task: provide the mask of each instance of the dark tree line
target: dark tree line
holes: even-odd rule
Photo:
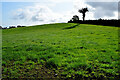
[[[120,20],[105,20],[100,18],[99,20],[85,20],[85,18],[86,14],[85,16],[86,12],[90,11],[87,9],[89,8],[81,8],[83,9],[79,9],[78,12],[82,13],[82,19],[84,20],[79,20],[79,17],[76,15],[74,15],[72,19],[69,21],[67,22],[70,23],[74,23],[87,24],[91,24],[100,25],[109,26],[113,26],[120,27]]]
[[[87,24],[91,24],[98,25],[111,26],[120,27],[120,20],[86,20],[84,21],[81,20],[77,21],[68,21],[68,23],[74,23]]]
[[[0,26],[0,29],[2,29],[2,26]]]
[[[21,27],[25,27],[27,26],[23,26],[17,25],[19,26],[9,26],[9,28],[5,27],[1,27],[1,29],[8,29]]]

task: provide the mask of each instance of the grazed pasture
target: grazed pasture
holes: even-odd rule
[[[77,78],[75,79],[82,78],[112,78],[116,79],[119,78],[120,68],[120,62],[119,64],[120,58],[118,46],[120,43],[118,43],[118,27],[102,26],[98,25],[78,24],[80,25],[73,23],[61,23],[57,24],[53,24],[41,25],[18,28],[15,28],[2,30],[2,77],[5,78],[58,78]]]

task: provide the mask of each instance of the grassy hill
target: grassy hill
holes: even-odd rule
[[[70,23],[59,23],[57,24],[51,24],[32,26],[27,27],[17,28],[2,30],[3,39],[2,44],[2,71],[3,78],[29,78],[27,77],[34,78],[77,78],[75,79],[82,78],[118,78],[119,76],[120,62],[119,64],[120,59],[118,46],[120,43],[118,45],[118,27],[103,26],[95,25],[80,24]]]

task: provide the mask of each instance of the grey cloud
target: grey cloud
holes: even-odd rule
[[[40,8],[40,10],[39,8],[37,12],[36,10],[36,13],[32,16],[31,20],[34,21],[41,21],[41,22],[45,21],[46,17],[50,17],[45,14],[49,12],[44,8]]]
[[[34,16],[30,19],[33,21],[39,21],[43,22],[44,20],[42,17],[41,19],[39,18],[38,20],[37,16]]]
[[[60,22],[64,20],[59,17],[63,17],[62,14],[56,13],[55,13],[47,6],[35,5],[31,7],[27,7],[24,9],[17,9],[19,10],[15,11],[15,15],[13,15],[14,19],[21,20],[22,20],[27,23],[32,23],[30,24],[35,23],[36,23],[40,22],[41,24],[46,23],[51,23]]]
[[[109,10],[105,10],[101,8],[97,8],[97,9],[94,13],[94,17],[96,18],[100,18],[105,16],[109,17],[114,16],[114,13]]]
[[[116,2],[87,2],[87,4],[92,6],[92,7],[96,8],[100,7],[107,10],[107,9],[110,10],[117,11],[118,9],[118,3]]]
[[[51,22],[55,22],[57,20],[53,19],[55,20],[50,20]]]
[[[14,18],[12,19],[25,19],[26,18],[26,14],[23,12],[19,13],[18,13],[12,17]]]
[[[31,20],[34,21],[39,21],[43,22],[45,19],[41,16],[39,16],[36,12],[36,15],[32,16]]]
[[[118,4],[118,19],[120,19],[120,1]]]
[[[106,16],[109,17],[114,17],[115,16],[114,12],[117,11],[118,11],[118,3],[116,2],[88,2],[86,3],[96,9],[94,12],[94,17],[97,18],[101,18]]]

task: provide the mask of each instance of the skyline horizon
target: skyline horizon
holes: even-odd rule
[[[52,3],[48,3],[40,2],[42,3],[21,2],[3,2],[2,5],[2,22],[1,26],[5,27],[12,26],[22,25],[22,26],[39,25],[54,23],[67,23],[74,15],[78,15],[80,20],[82,20],[82,14],[77,11],[77,10],[81,8],[88,7],[89,11],[90,12],[86,13],[86,20],[97,20],[101,18],[102,19],[106,19],[111,20],[109,19],[114,19],[118,20],[119,18],[119,11],[117,5],[119,4],[116,2],[84,2],[78,0],[78,2],[71,2],[73,1],[67,2],[69,1],[65,2],[64,1],[56,3],[50,2]],[[113,5],[110,7],[108,6]]]
[[[18,25],[14,25],[2,26],[0,25],[2,28],[8,27],[7,28],[14,26],[12,27],[23,26],[37,26],[33,24],[34,25],[24,25],[16,24]],[[92,21],[101,19],[104,20],[120,20],[120,19],[106,19],[98,18],[100,19],[95,19]],[[38,24],[36,25],[40,25],[51,24],[58,24],[56,23],[44,23],[42,24]],[[62,23],[69,23],[67,22],[61,22]],[[81,20],[83,19],[79,20],[79,21],[83,21]],[[84,21],[88,21],[90,20],[86,20]],[[68,19],[68,21],[69,21],[69,20]],[[59,22],[59,23],[60,23],[60,22]]]

